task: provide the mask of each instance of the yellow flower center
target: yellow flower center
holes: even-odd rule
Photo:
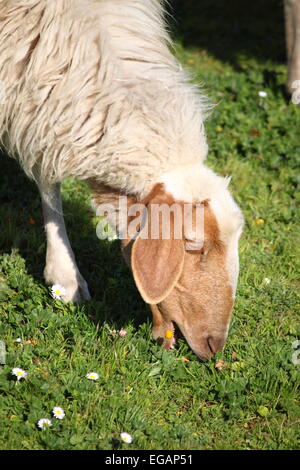
[[[173,332],[170,330],[166,330],[165,334],[165,338],[167,339],[171,339],[173,336]]]
[[[265,223],[265,220],[260,218],[258,219],[256,219],[255,222],[257,225],[261,225]]]

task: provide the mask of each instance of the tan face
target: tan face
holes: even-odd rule
[[[185,252],[183,269],[179,279],[169,295],[154,307],[156,311],[156,317],[160,312],[163,322],[159,327],[154,330],[154,335],[161,338],[167,329],[173,330],[174,323],[177,325],[193,351],[201,358],[206,359],[210,357],[223,347],[226,340],[233,304],[232,290],[225,265],[225,247],[213,245],[204,253]]]
[[[231,272],[237,270],[236,266],[230,270],[230,263],[236,264],[237,245],[234,249],[232,240],[239,241],[234,232],[229,239],[228,247],[221,240],[220,230],[209,201],[204,201],[204,243],[201,249],[191,251],[187,249],[186,239],[154,240],[149,239],[145,240],[139,239],[135,240],[131,246],[131,266],[136,284],[144,300],[151,305],[153,316],[153,334],[155,338],[163,340],[166,330],[174,331],[174,324],[176,324],[192,349],[201,358],[206,360],[222,348],[226,340],[232,311],[236,279],[235,281]],[[164,203],[170,204],[175,201],[160,188],[158,186],[145,203],[151,204]],[[172,347],[173,340],[164,342],[167,347]],[[147,222],[151,226],[151,219]],[[230,259],[234,252],[234,259]]]
[[[202,359],[208,359],[223,347],[226,340],[233,304],[238,271],[238,241],[242,224],[233,222],[234,215],[230,213],[224,218],[230,222],[226,227],[219,227],[215,213],[217,204],[208,200],[203,202],[204,210],[204,243],[200,249],[189,251],[186,238],[176,239],[172,237],[168,239],[143,239],[139,237],[134,240],[123,240],[123,254],[127,262],[131,267],[138,290],[145,301],[150,304],[153,316],[153,337],[162,341],[167,349],[173,346],[175,339],[165,340],[166,330],[174,331],[176,324],[193,351]],[[166,204],[171,205],[175,202],[171,195],[165,192],[163,185],[156,185],[149,195],[142,203],[150,209],[152,204]],[[98,193],[98,202],[103,198],[112,202],[118,195],[106,190]],[[147,226],[151,227],[151,210],[148,210]],[[128,198],[128,206],[137,202],[132,198]],[[174,231],[174,220],[172,220]]]

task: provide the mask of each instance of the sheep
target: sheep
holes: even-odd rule
[[[59,186],[66,176],[89,182],[94,194],[95,207],[108,203],[117,209],[120,197],[127,198],[127,212],[120,217],[131,221],[130,208],[141,203],[148,211],[135,236],[122,238],[122,252],[131,268],[136,285],[145,302],[149,304],[153,314],[153,336],[170,349],[175,343],[174,331],[176,326],[181,330],[192,350],[202,359],[207,359],[223,347],[226,340],[235,296],[239,268],[238,243],[243,227],[243,215],[228,189],[229,180],[216,174],[204,164],[208,150],[203,123],[211,108],[201,89],[193,84],[170,50],[171,43],[166,24],[164,2],[160,0],[33,0],[2,0],[0,6],[0,81],[5,87],[5,101],[0,107],[0,139],[8,153],[19,160],[26,174],[37,183],[41,197],[47,241],[46,262],[44,276],[47,283],[64,285],[64,301],[90,300],[88,285],[78,269],[65,227]],[[162,221],[158,227],[159,237],[143,237],[144,229],[155,226],[151,210],[158,204],[171,209],[176,204],[183,210],[186,204],[192,208],[192,230],[188,233],[184,230],[179,238],[173,235],[179,220],[170,215],[171,232],[167,239],[162,236]],[[204,224],[200,226],[195,216],[198,206],[202,209]],[[201,234],[195,238],[195,225]]]

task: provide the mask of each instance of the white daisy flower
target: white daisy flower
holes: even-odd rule
[[[20,337],[15,340],[17,343],[21,343],[22,341],[22,339]]]
[[[132,437],[129,433],[125,432],[122,432],[120,435],[122,441],[126,443],[132,443],[133,438]]]
[[[37,422],[37,426],[41,429],[43,429],[43,430],[48,428],[48,427],[52,426],[51,420],[44,418],[42,419],[41,419]]]
[[[60,419],[60,420],[64,418],[65,417],[65,413],[63,409],[60,407],[54,407],[52,411],[55,418]]]
[[[23,378],[26,378],[27,374],[23,369],[17,368],[13,368],[11,372],[12,375],[16,376],[18,381]]]
[[[64,287],[58,284],[56,284],[52,286],[51,290],[52,296],[56,299],[61,300],[62,298],[66,293],[66,291]]]
[[[267,92],[263,91],[259,91],[258,94],[260,97],[265,98],[267,97]]]
[[[99,374],[95,372],[91,372],[87,374],[86,377],[87,379],[95,381],[99,379]]]
[[[271,281],[269,278],[265,277],[263,280],[263,282],[267,285],[269,285]]]

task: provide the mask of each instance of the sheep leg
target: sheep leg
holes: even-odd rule
[[[41,184],[39,186],[42,202],[44,221],[47,241],[46,264],[44,274],[46,282],[53,285],[58,284],[64,287],[66,292],[62,297],[64,301],[80,301],[81,299],[88,300],[91,298],[86,282],[80,273],[76,264],[75,257],[73,252],[67,234],[63,214],[60,190],[60,183],[49,187]]]

